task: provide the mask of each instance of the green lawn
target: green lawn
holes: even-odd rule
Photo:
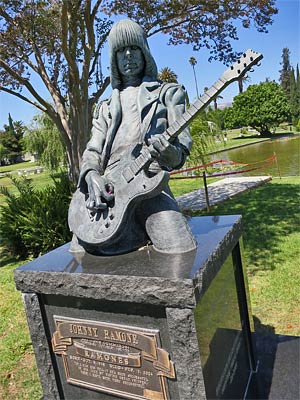
[[[42,188],[48,185],[52,185],[53,183],[51,176],[53,173],[46,169],[41,173],[37,174],[30,174],[25,178],[32,180],[34,186],[38,188]],[[17,194],[17,190],[13,184],[10,175],[17,178],[22,179],[17,175],[16,170],[11,170],[13,171],[10,171],[9,175],[4,176],[0,176],[0,187],[3,187],[9,190],[13,193]],[[1,194],[0,195],[0,204],[4,202],[5,201],[5,197]],[[29,165],[25,168],[31,168],[37,163],[30,163],[30,166],[27,162],[26,164]],[[2,172],[2,168],[8,168],[6,167],[0,167],[0,173]],[[17,165],[21,165],[21,164],[15,164]],[[20,169],[24,169],[24,166],[23,168]],[[54,175],[55,177],[55,172]]]
[[[204,187],[204,183],[202,175],[198,177],[183,179],[171,179],[170,182],[170,187],[175,197],[177,197],[181,195],[198,189]],[[216,178],[207,178],[207,184],[209,184],[215,182],[220,179]],[[173,175],[176,176],[181,176],[179,175]]]
[[[39,165],[39,163],[37,162],[32,162],[28,161],[26,162],[18,163],[4,166],[0,166],[0,173],[15,173],[18,171],[16,170],[21,170],[29,168],[32,168]]]
[[[40,399],[42,395],[38,378],[36,365],[31,343],[20,293],[15,288],[13,277],[13,270],[21,263],[11,262],[0,268],[0,352],[1,356],[0,369],[0,400],[7,400],[13,399],[20,400],[36,400]]]

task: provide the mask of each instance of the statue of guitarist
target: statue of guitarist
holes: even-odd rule
[[[187,128],[183,131],[170,143],[162,134],[168,126],[184,113],[186,93],[181,85],[170,83],[163,83],[157,79],[157,66],[150,52],[145,33],[139,25],[130,20],[121,20],[113,25],[109,37],[109,47],[111,84],[113,89],[111,97],[98,105],[93,116],[92,136],[83,154],[80,176],[78,186],[87,196],[86,206],[91,213],[105,212],[116,201],[122,201],[122,197],[115,198],[115,187],[107,178],[107,173],[117,167],[120,161],[129,154],[131,149],[140,144],[148,146],[153,160],[148,168],[147,174],[154,175],[163,170],[170,171],[180,168],[184,163],[192,145],[191,137]],[[74,235],[71,250],[75,251],[82,245],[87,252],[98,255],[111,255],[129,252],[151,242],[156,250],[167,253],[180,253],[195,249],[196,244],[185,218],[181,213],[166,181],[163,188],[159,193],[142,200],[135,205],[126,224],[112,240],[100,245],[84,243]]]

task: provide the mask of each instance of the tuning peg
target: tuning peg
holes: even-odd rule
[[[254,69],[252,68],[248,71],[253,72],[254,72]]]
[[[245,73],[244,78],[248,78],[249,77],[247,73],[246,75]]]
[[[261,64],[261,62],[259,62],[258,61],[257,66],[260,66]]]

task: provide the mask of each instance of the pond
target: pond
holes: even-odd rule
[[[277,139],[265,141],[260,143],[225,151],[212,155],[212,160],[224,159],[236,162],[246,163],[248,164],[260,162],[270,157],[275,153],[277,157],[277,164],[276,162],[255,171],[247,172],[247,175],[254,175],[291,176],[300,175],[300,135],[296,135],[294,136],[288,136]],[[264,163],[257,163],[259,164],[250,165],[249,168],[261,167]]]

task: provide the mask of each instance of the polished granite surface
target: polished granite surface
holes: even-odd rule
[[[178,254],[166,254],[155,251],[151,246],[126,254],[115,256],[101,257],[91,255],[87,253],[69,253],[70,244],[68,243],[28,263],[17,269],[17,273],[22,271],[35,272],[48,272],[59,273],[63,272],[74,273],[135,276],[192,279],[202,265],[204,265],[214,252],[221,246],[224,241],[231,241],[231,238],[241,231],[241,217],[237,215],[229,215],[231,216],[198,217],[190,218],[189,223],[198,244],[197,250],[186,253]]]

